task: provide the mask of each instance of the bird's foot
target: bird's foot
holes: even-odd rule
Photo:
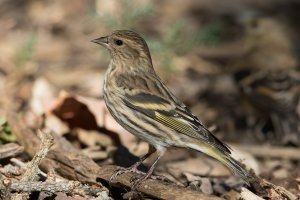
[[[132,182],[131,190],[134,191],[135,191],[140,184],[149,178],[147,175],[148,174],[140,176],[139,177],[135,176],[132,177],[130,181],[131,182]]]
[[[110,178],[109,181],[109,186],[110,184],[116,177],[125,173],[131,173],[144,174],[146,174],[142,172],[137,169],[137,165],[133,165],[133,166],[127,168],[119,167],[118,167]]]
[[[158,175],[152,175],[150,178],[154,180],[159,180],[167,183],[171,183],[172,181],[165,177],[166,176]]]
[[[131,188],[132,190],[136,190],[139,185],[143,182],[148,179],[157,180],[159,180],[167,183],[171,183],[171,181],[165,177],[164,176],[156,175],[152,175],[144,174],[143,172],[143,175],[135,176],[131,177],[130,181],[132,184]]]

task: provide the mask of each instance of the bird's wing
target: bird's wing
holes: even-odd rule
[[[159,82],[160,86],[158,90],[148,90],[144,88],[138,86],[134,87],[131,85],[131,90],[125,90],[125,94],[123,100],[126,105],[131,108],[146,115],[151,118],[164,125],[172,129],[189,137],[197,139],[203,141],[208,144],[224,152],[230,153],[229,147],[218,139],[208,130],[203,125],[198,119],[197,117],[193,115],[189,109],[170,92],[166,86]],[[155,84],[160,80],[156,80],[152,77],[147,79],[148,85]]]

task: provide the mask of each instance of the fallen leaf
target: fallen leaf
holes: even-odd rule
[[[53,86],[44,78],[38,78],[34,83],[32,89],[32,94],[30,102],[30,106],[32,111],[36,114],[39,115],[41,115],[48,112],[53,106],[55,99],[54,95],[55,91]]]

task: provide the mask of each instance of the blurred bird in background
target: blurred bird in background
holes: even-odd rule
[[[163,155],[167,148],[172,147],[177,147],[191,149],[204,153],[216,159],[225,165],[234,173],[238,175],[247,182],[249,177],[247,171],[231,155],[231,151],[229,147],[214,136],[182,102],[175,97],[157,75],[152,65],[152,61],[148,47],[143,38],[133,31],[123,30],[113,32],[107,36],[96,39],[92,41],[101,45],[108,49],[112,58],[105,76],[104,85],[104,98],[109,111],[117,122],[127,130],[136,136],[150,144],[149,151],[141,160],[131,167],[126,169],[122,169],[115,173],[112,179],[120,174],[128,172],[136,171],[138,166],[146,159],[156,151],[158,156],[146,175],[136,180],[133,185],[133,189],[142,181],[148,178],[152,173],[158,161]]]
[[[261,139],[269,141],[274,144],[283,145],[292,144],[290,145],[300,146],[299,117],[297,110],[299,105],[300,87],[300,75],[296,58],[293,49],[291,39],[287,28],[273,18],[255,18],[250,20],[246,24],[246,39],[245,46],[246,50],[244,55],[236,65],[235,78],[241,91],[260,114],[260,119],[265,120],[264,126],[269,120],[272,128],[267,128],[267,134],[258,133],[265,136]],[[270,130],[272,130],[270,135]]]

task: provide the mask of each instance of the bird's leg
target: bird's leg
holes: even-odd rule
[[[163,156],[164,152],[163,150],[163,152],[159,152],[159,155],[158,156],[150,168],[146,175],[143,176],[133,181],[133,185],[132,185],[131,189],[134,190],[136,189],[138,185],[147,179],[152,175],[155,168],[160,158]]]
[[[281,141],[285,132],[283,129],[283,128],[280,118],[279,120],[279,116],[274,113],[271,113],[270,117],[272,124],[274,127],[274,135],[275,141],[279,141],[279,143],[283,142]]]
[[[110,176],[109,183],[118,176],[122,174],[131,172],[136,173],[142,174],[140,173],[143,173],[137,170],[139,169],[137,169],[142,163],[142,162],[152,155],[152,154],[156,152],[156,150],[153,146],[149,145],[149,148],[147,154],[146,154],[140,158],[140,160],[133,165],[127,168],[121,168],[117,169],[111,177]]]
[[[137,169],[142,163],[142,162],[152,155],[152,154],[156,152],[156,150],[153,146],[149,145],[149,148],[147,154],[146,154],[140,158],[140,160],[130,167],[126,169],[129,169],[130,172],[138,172],[138,169]]]
[[[293,116],[291,116],[289,117],[283,118],[281,122],[282,127],[283,131],[282,142],[284,144],[290,144],[299,145],[300,140],[299,139],[299,134],[297,129],[297,123],[295,119],[297,119],[296,115],[293,119]]]

